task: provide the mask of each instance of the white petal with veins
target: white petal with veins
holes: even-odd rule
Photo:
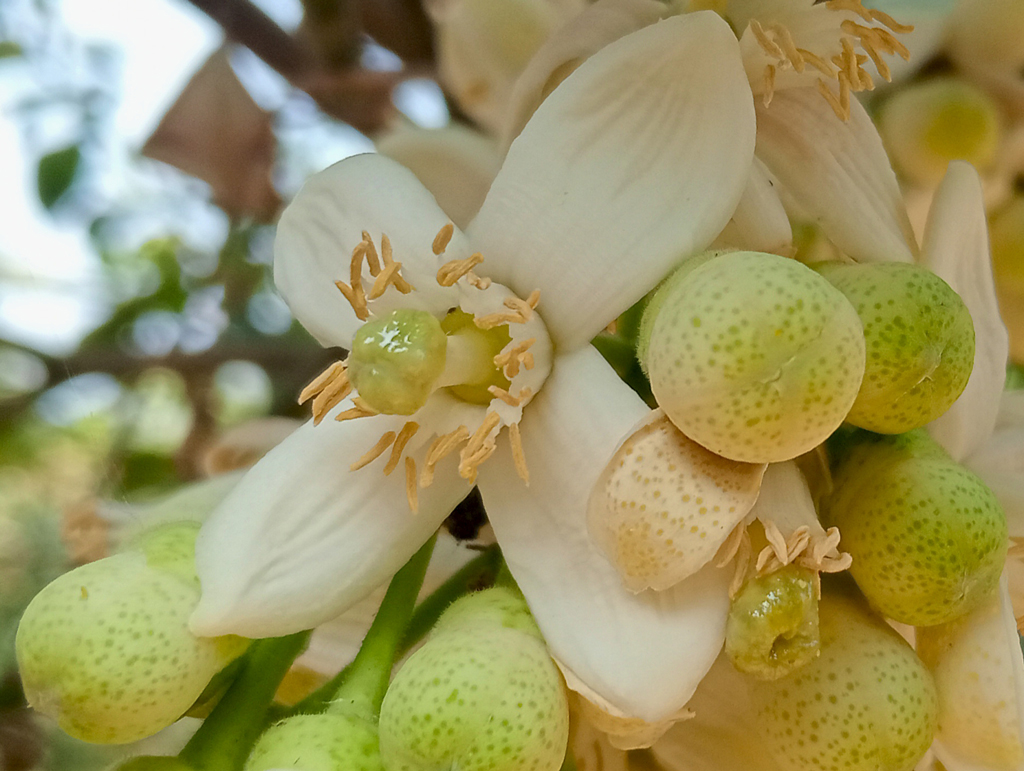
[[[727,24],[717,14],[702,12],[663,20],[608,45],[581,65],[544,102],[510,149],[506,161],[468,234],[488,262],[488,275],[524,297],[538,285],[544,293],[543,317],[557,349],[568,350],[583,345],[643,295],[684,258],[705,248],[724,227],[741,196],[749,174],[755,126],[750,91],[740,64],[737,43]]]
[[[668,591],[633,594],[623,587],[619,574],[592,542],[586,527],[586,503],[593,485],[623,437],[649,410],[590,345],[572,353],[557,357],[550,378],[524,415],[521,430],[531,481],[529,488],[516,481],[507,442],[499,441],[498,453],[480,468],[480,487],[493,528],[513,575],[520,586],[554,656],[573,683],[582,684],[592,701],[609,704],[622,714],[657,723],[676,714],[686,702],[723,645],[731,571],[708,566]]]
[[[791,255],[793,235],[789,217],[782,203],[776,183],[762,161],[755,157],[745,191],[731,219],[717,239],[715,245],[735,249],[773,253],[787,256]]]
[[[995,426],[1005,379],[1009,347],[1008,335],[999,313],[991,265],[987,224],[979,176],[970,164],[957,161],[951,163],[933,201],[922,250],[922,263],[945,281],[960,295],[971,314],[975,330],[975,356],[974,367],[966,388],[950,409],[928,426],[930,433],[958,461],[967,457],[987,440]]]

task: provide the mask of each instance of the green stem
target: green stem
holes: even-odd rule
[[[375,717],[378,713],[389,683],[391,672],[415,606],[436,541],[436,535],[425,544],[393,578],[375,618],[358,652],[337,692],[335,699],[346,711],[354,707]]]
[[[252,644],[241,673],[180,754],[180,759],[199,771],[241,771],[248,755],[264,726],[264,717],[278,687],[294,660],[305,649],[311,632],[306,631],[283,637],[258,640]]]
[[[496,546],[488,548],[451,576],[416,608],[395,657],[400,658],[423,639],[446,608],[458,598],[469,591],[485,588],[493,583],[501,561],[500,552]],[[350,674],[353,664],[349,664],[330,680],[304,699],[292,707],[275,714],[275,721],[299,714],[311,714],[322,712],[336,696]]]

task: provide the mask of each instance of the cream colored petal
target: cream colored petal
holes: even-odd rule
[[[592,542],[585,526],[588,494],[622,438],[649,410],[620,380],[594,349],[589,346],[558,358],[544,388],[525,411],[521,428],[526,460],[531,472],[529,488],[516,479],[508,444],[500,441],[498,452],[481,468],[479,484],[493,528],[511,571],[520,586],[553,654],[572,684],[594,702],[606,703],[623,714],[656,723],[676,714],[684,705],[723,645],[731,571],[709,566],[668,591],[633,594],[623,587],[620,576]]]
[[[801,87],[779,91],[768,108],[757,102],[757,155],[796,203],[842,251],[859,262],[912,261],[918,249],[896,179],[877,132],[868,115],[856,100],[852,101],[850,121],[842,122],[814,87]]]
[[[409,170],[381,155],[371,154],[350,157],[309,178],[280,218],[275,246],[274,280],[299,322],[324,345],[348,347],[361,322],[334,282],[339,280],[349,284],[353,249],[362,241],[362,231],[368,231],[379,253],[382,233],[390,237],[395,260],[402,263],[401,273],[417,290],[405,296],[392,287],[370,305],[373,313],[386,313],[399,306],[443,313],[457,303],[457,289],[440,287],[436,280],[438,261],[431,249],[436,234],[449,220],[430,194]],[[444,259],[462,259],[470,254],[462,233],[456,229]],[[367,295],[374,281],[364,261],[361,275]]]
[[[730,534],[754,506],[766,465],[735,462],[716,455],[684,436],[659,409],[626,438],[600,476],[589,499],[588,529],[596,543],[620,572],[624,584],[630,591],[663,590],[674,586],[709,563]]]
[[[789,256],[793,250],[793,236],[791,224],[774,181],[762,161],[755,157],[745,191],[731,219],[715,242],[715,247],[764,252]]]
[[[695,713],[694,718],[678,724],[653,748],[653,753],[664,771],[782,771],[758,740],[760,735],[755,711],[751,703],[743,677],[722,653],[703,681],[687,706]]]
[[[934,750],[939,760],[951,771],[1016,771],[1024,766],[1024,662],[1005,576],[997,593],[982,607],[949,624],[919,629],[917,639],[918,652],[934,676],[939,699],[939,723]]]
[[[957,460],[963,459],[982,446],[994,430],[1005,378],[1009,347],[1008,335],[999,313],[992,273],[987,224],[980,181],[974,168],[965,162],[952,162],[934,198],[923,245],[922,262],[942,278],[960,295],[972,315],[975,331],[975,356],[974,367],[965,390],[949,410],[928,426],[930,433]]]
[[[521,131],[536,110],[558,85],[584,61],[606,45],[663,17],[667,11],[666,5],[655,0],[598,0],[551,35],[536,53],[518,79],[512,92],[502,134],[506,147]]]
[[[544,102],[511,147],[505,163],[468,233],[487,261],[491,277],[525,296],[536,287],[541,287],[540,311],[558,349],[568,351],[585,343],[642,296],[684,258],[705,248],[724,227],[741,196],[749,174],[754,126],[752,102],[732,32],[717,14],[702,12],[663,20],[610,44],[579,67]]]
[[[625,717],[606,710],[581,696],[576,696],[583,715],[593,726],[606,735],[610,744],[619,750],[632,750],[649,748],[679,721],[692,717],[692,713],[684,709],[669,719],[652,723],[637,718]]]
[[[817,514],[807,481],[795,461],[769,464],[762,481],[760,495],[750,514],[765,524],[772,522],[786,538],[801,527],[808,527],[813,540],[824,536],[825,532],[818,519]]]
[[[190,624],[200,635],[239,634],[250,637],[278,636],[315,626],[334,617],[369,594],[398,570],[435,530],[470,488],[455,472],[456,460],[451,456],[441,463],[433,486],[418,491],[418,513],[410,512],[404,468],[387,477],[381,473],[389,454],[356,471],[349,470],[387,431],[399,431],[407,418],[381,416],[337,422],[330,417],[351,405],[347,399],[319,427],[308,422],[258,462],[210,517],[199,534],[195,561],[204,592]],[[405,453],[421,468],[432,427],[425,424],[406,446]]]
[[[412,171],[458,228],[465,228],[478,211],[501,164],[502,156],[495,140],[484,134],[456,123],[440,129],[398,128],[375,141],[378,152],[393,159]]]

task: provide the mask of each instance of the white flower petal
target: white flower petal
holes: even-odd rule
[[[964,392],[948,411],[929,425],[930,434],[957,460],[965,458],[982,445],[991,434],[995,426],[1005,379],[1009,347],[1008,335],[999,313],[992,272],[987,225],[980,180],[972,166],[964,162],[952,162],[935,196],[927,225],[922,254],[922,262],[944,280],[961,296],[974,321],[976,350],[973,370]]]
[[[368,231],[379,252],[382,232],[392,243],[395,260],[403,263],[401,273],[417,290],[406,296],[391,288],[370,306],[374,313],[387,313],[399,304],[403,307],[416,308],[442,313],[457,303],[457,289],[440,287],[436,280],[438,261],[431,249],[435,235],[450,220],[411,171],[385,156],[370,154],[350,157],[309,178],[280,218],[275,246],[274,280],[296,317],[323,345],[347,347],[361,323],[334,283],[337,279],[349,284],[352,251],[362,241],[362,231]],[[462,233],[456,229],[443,259],[460,259],[470,255]],[[373,280],[364,262],[362,276],[367,293]]]
[[[419,512],[413,515],[407,502],[404,466],[386,478],[381,472],[389,454],[354,472],[348,467],[366,453],[386,431],[399,431],[406,417],[379,416],[337,423],[329,416],[321,425],[305,424],[255,465],[204,525],[196,545],[196,564],[204,592],[190,623],[197,634],[208,636],[230,633],[253,637],[277,636],[312,627],[330,619],[370,593],[398,570],[436,529],[470,487],[456,475],[453,457],[443,460],[433,486],[419,491]],[[430,437],[430,427],[425,425],[406,447],[406,455],[414,457],[419,468]],[[351,406],[347,400],[338,409]]]
[[[585,60],[610,43],[658,20],[666,14],[668,7],[656,0],[598,0],[553,33],[538,50],[518,79],[512,93],[503,132],[506,146],[518,135],[536,110],[555,88]]]
[[[779,767],[758,740],[760,732],[743,677],[722,653],[701,683],[687,707],[695,713],[695,717],[675,726],[653,747],[653,753],[664,771],[780,771]]]
[[[584,344],[652,287],[680,261],[707,246],[727,222],[741,196],[749,174],[754,128],[752,100],[740,62],[736,39],[718,15],[704,12],[666,19],[612,43],[586,61],[547,98],[513,144],[504,165],[469,232],[475,247],[483,252],[488,275],[524,296],[538,286],[542,291],[539,310],[558,348],[566,351]]]
[[[837,246],[855,260],[863,262],[894,261],[911,262],[916,251],[916,243],[896,179],[876,130],[865,110],[855,99],[851,101],[850,121],[842,122],[815,87],[800,87],[779,91],[767,109],[757,101],[757,155],[780,182],[801,210],[813,219]]]
[[[815,540],[826,534],[819,521],[807,481],[794,460],[785,462],[769,464],[763,478],[759,497],[750,514],[765,524],[772,521],[786,538],[800,527],[808,527],[811,538]]]
[[[918,651],[934,676],[939,698],[939,724],[934,747],[936,756],[951,771],[1008,771],[1024,767],[1024,662],[1005,575],[997,593],[982,607],[949,624],[919,629],[917,637]]]
[[[656,723],[673,715],[684,705],[722,647],[729,604],[727,589],[731,571],[707,567],[669,591],[634,594],[624,588],[618,573],[592,543],[586,528],[586,505],[592,486],[622,438],[648,409],[620,380],[591,346],[557,358],[550,378],[524,414],[521,434],[531,477],[529,488],[515,480],[511,454],[503,441],[494,457],[482,466],[479,483],[493,528],[510,568],[522,590],[554,656],[573,683],[586,685],[588,698],[604,706],[605,702],[623,714]]]
[[[458,228],[465,228],[478,211],[501,164],[502,156],[495,141],[490,136],[458,124],[452,124],[442,129],[400,128],[375,141],[378,152],[395,160],[413,172],[432,195]]]
[[[755,157],[745,191],[730,221],[716,240],[715,244],[741,250],[765,252],[789,256],[792,251],[792,229],[788,215],[783,205],[775,182],[762,161]]]
[[[1024,538],[1024,426],[996,431],[981,448],[963,460],[964,465],[978,475],[997,497],[1006,514],[1010,537]]]
[[[596,543],[618,569],[627,588],[635,593],[649,588],[664,591],[706,566],[755,503],[766,465],[739,462],[720,457],[683,435],[660,410],[654,411],[626,438],[601,474],[591,494],[588,509],[588,529]]]

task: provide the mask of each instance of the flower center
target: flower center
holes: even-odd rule
[[[356,470],[372,463],[390,449],[390,456],[383,469],[385,476],[393,472],[405,457],[406,485],[411,510],[417,511],[417,490],[431,485],[437,464],[458,449],[460,476],[474,482],[479,466],[495,452],[497,435],[506,426],[516,470],[526,483],[529,479],[518,423],[522,412],[549,372],[551,344],[542,320],[534,313],[541,295],[537,289],[525,299],[473,271],[484,259],[479,253],[442,263],[435,276],[438,286],[459,288],[459,303],[442,314],[407,306],[375,314],[373,303],[392,287],[403,296],[417,291],[402,275],[402,263],[395,260],[389,237],[382,235],[380,253],[365,230],[362,241],[353,249],[349,284],[337,280],[336,285],[363,324],[354,337],[350,357],[329,367],[300,393],[300,404],[310,399],[315,424],[353,393],[352,406],[334,416],[339,421],[384,414],[412,416],[424,408],[433,394],[441,392],[482,409],[482,417],[474,429],[464,423],[449,431],[419,432],[420,422],[409,420],[400,431],[387,431],[350,469]],[[434,256],[442,257],[455,231],[451,222],[441,229],[431,245]],[[419,469],[411,454],[432,438]],[[373,283],[368,291],[364,283],[364,261]]]
[[[808,66],[817,72],[817,88],[841,120],[849,120],[851,93],[874,89],[874,80],[862,66],[870,59],[884,80],[891,81],[891,71],[883,56],[896,54],[909,61],[910,51],[894,35],[912,32],[913,26],[901,24],[882,11],[865,8],[859,0],[830,0],[822,5],[815,4],[792,16],[788,25],[778,21],[766,23],[754,18],[749,19],[749,28],[760,50],[757,63],[762,65],[762,90],[765,107],[772,101],[779,75],[788,71],[803,75]],[[837,14],[838,26],[829,25],[829,32],[822,32],[818,15],[830,12]]]

